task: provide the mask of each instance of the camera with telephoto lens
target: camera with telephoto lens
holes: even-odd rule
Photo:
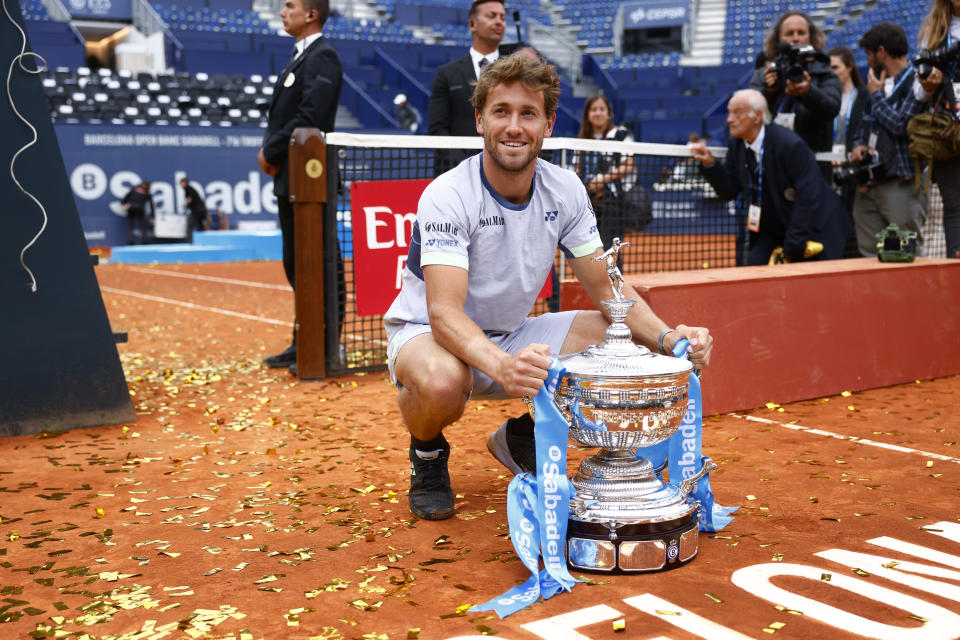
[[[917,75],[922,79],[927,79],[932,72],[933,68],[937,68],[946,74],[946,67],[953,61],[960,59],[960,41],[957,41],[947,46],[936,49],[923,49],[919,50],[914,59],[914,66],[916,67]]]
[[[913,262],[917,253],[917,232],[900,228],[895,224],[890,224],[883,230],[876,234],[877,240],[877,252],[878,260],[882,262]]]
[[[834,183],[838,186],[843,186],[847,184],[868,184],[882,179],[886,177],[885,169],[882,163],[875,160],[870,155],[865,155],[860,162],[847,162],[835,167],[833,171],[833,177]]]
[[[812,62],[819,61],[829,66],[829,58],[824,54],[818,51],[812,45],[791,45],[782,42],[778,46],[778,54],[770,68],[776,71],[779,84],[783,86],[786,80],[795,83],[803,82],[805,73]]]

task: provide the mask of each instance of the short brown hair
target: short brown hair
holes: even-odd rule
[[[472,20],[478,12],[478,6],[485,3],[490,2],[497,2],[504,6],[505,11],[505,0],[474,0],[470,7],[468,11],[468,20]]]
[[[489,94],[494,88],[502,84],[522,83],[529,90],[542,92],[544,100],[544,111],[548,119],[556,112],[560,91],[559,77],[554,66],[521,53],[515,53],[509,56],[499,58],[493,63],[484,68],[475,86],[471,102],[477,111],[482,112]]]

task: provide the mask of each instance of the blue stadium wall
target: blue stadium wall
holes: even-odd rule
[[[209,208],[229,214],[232,228],[245,221],[276,222],[277,205],[271,178],[259,171],[256,156],[262,140],[263,130],[258,128],[165,127],[57,124],[55,129],[87,242],[91,246],[109,246],[127,244],[127,225],[121,201],[130,188],[144,180],[151,182],[156,208],[159,213],[179,213],[185,210],[178,181],[185,175],[194,183],[198,183]]]

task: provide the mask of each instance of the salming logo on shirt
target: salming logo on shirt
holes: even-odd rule
[[[556,221],[559,211],[557,210],[555,211],[546,211],[544,216],[544,220],[549,222]]]
[[[479,227],[483,228],[489,226],[505,226],[505,219],[501,216],[490,216],[490,217],[479,218]]]

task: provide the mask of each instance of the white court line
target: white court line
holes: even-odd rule
[[[819,429],[811,428],[796,424],[789,424],[758,417],[732,413],[728,415],[741,419],[769,424],[797,431],[801,431],[817,435],[848,441],[904,453],[916,454],[921,456],[960,464],[960,459],[944,455],[862,438],[835,433]]]
[[[125,290],[117,289],[111,287],[101,286],[101,290],[106,292],[135,297],[151,301],[164,303],[226,315],[265,323],[288,327],[293,327],[293,323],[288,321],[283,321],[267,318],[252,315],[193,303],[139,293]]]
[[[127,267],[126,270],[150,274],[177,277],[244,286],[284,291],[292,293],[292,288],[288,285],[280,285],[248,281],[195,274],[188,274],[158,269],[151,269],[139,267]]]
[[[293,327],[293,323],[286,321],[281,321],[203,305],[130,291],[101,286],[101,290],[106,292],[135,297],[151,301],[180,306],[256,321],[287,327]],[[345,337],[357,342],[371,342],[386,347],[387,341],[367,338],[353,334],[341,334]]]

